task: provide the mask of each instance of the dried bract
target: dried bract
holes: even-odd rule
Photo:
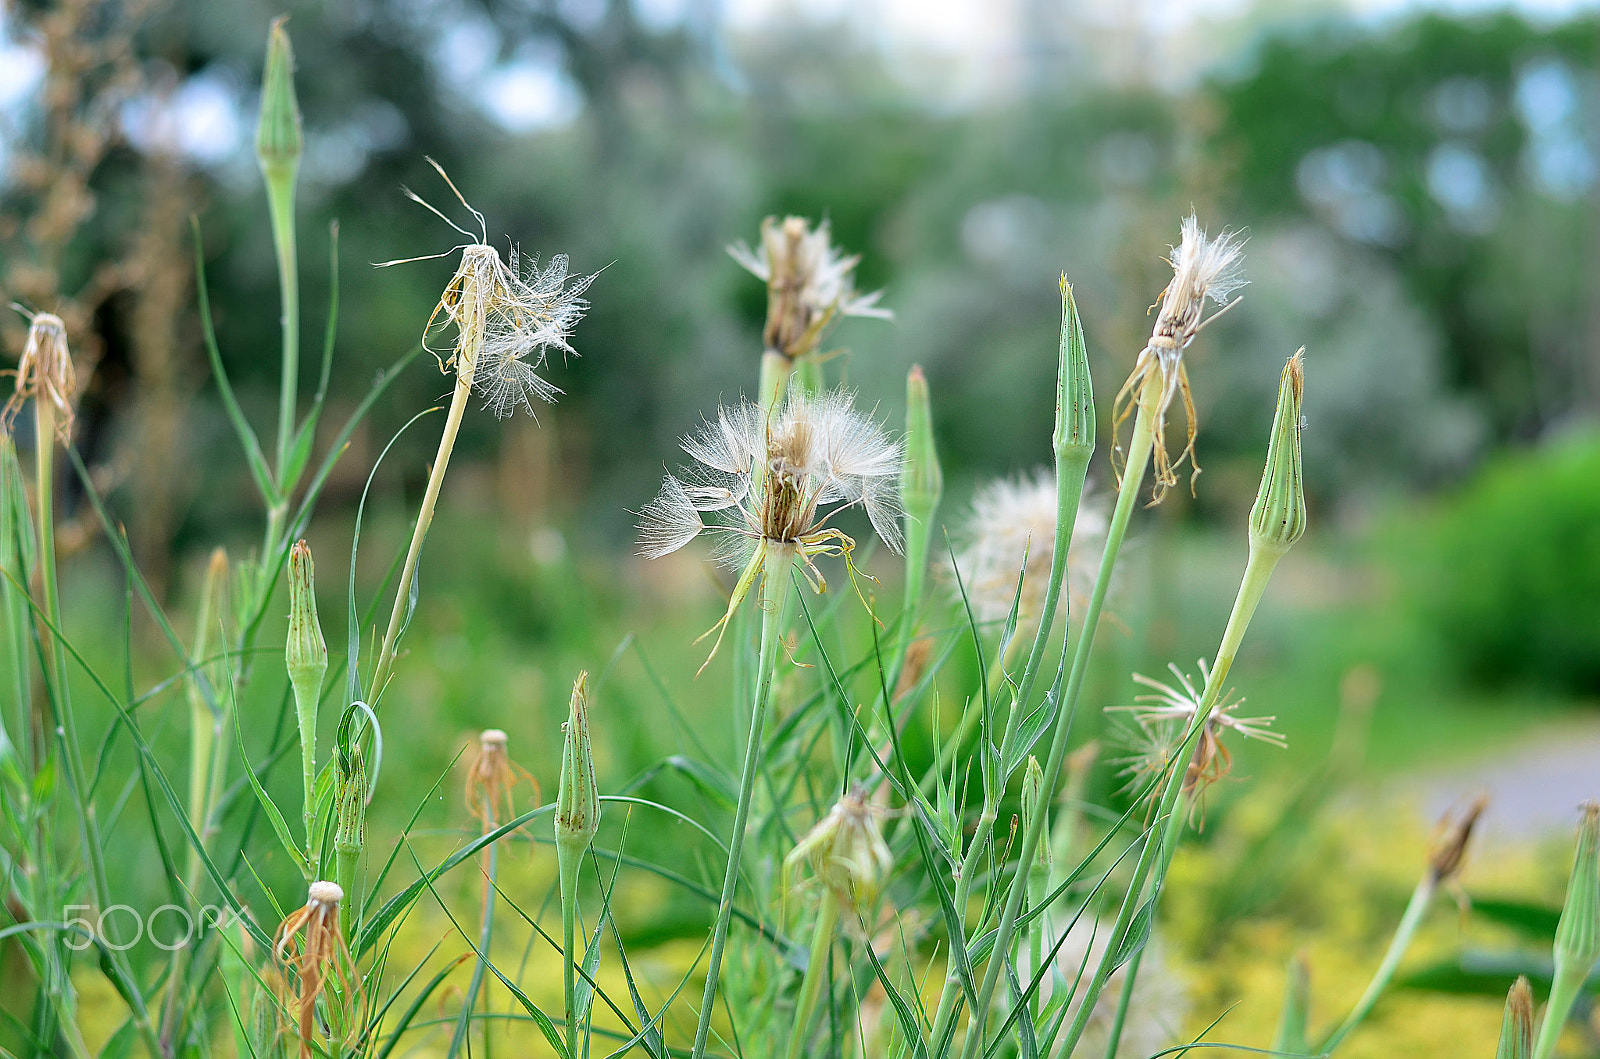
[[[345,894],[336,883],[318,880],[309,885],[307,904],[286,916],[273,937],[273,959],[295,978],[288,988],[289,1006],[296,1012],[301,1059],[325,1053],[327,1049],[316,1041],[319,997],[326,1000],[321,1015],[328,1037],[338,1041],[358,1025],[362,1000],[360,976],[340,927],[339,906]]]

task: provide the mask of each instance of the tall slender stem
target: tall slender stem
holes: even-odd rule
[[[804,1045],[809,1035],[811,1016],[823,983],[826,979],[828,958],[839,916],[839,902],[832,890],[825,887],[818,909],[808,960],[796,1006],[786,1053],[787,1059],[800,1059],[804,1054]]]
[[[299,330],[297,252],[293,208],[295,181],[292,176],[287,179],[266,180],[268,203],[279,274],[282,344],[276,465],[280,488],[287,490],[290,484],[286,479],[286,466],[295,428],[295,418],[298,383]]]
[[[1319,1054],[1330,1055],[1348,1034],[1365,1019],[1390,981],[1423,918],[1437,888],[1438,879],[1430,867],[1415,889],[1383,959],[1364,993],[1346,1018],[1318,1049]]]
[[[563,975],[565,1014],[565,1036],[568,1055],[573,1059],[578,1059],[577,1044],[578,1017],[576,995],[576,967],[580,957],[576,950],[576,928],[577,886],[582,854],[558,846],[558,860],[560,881],[563,936]]]
[[[768,550],[761,590],[762,621],[757,678],[753,700],[749,735],[741,773],[740,788],[729,846],[729,855],[715,922],[706,982],[692,1053],[693,1059],[702,1059],[706,1050],[723,953],[732,912],[750,804],[759,763],[764,729],[778,652],[782,615],[792,592],[793,548],[765,541],[760,545]]]
[[[1159,413],[1160,375],[1150,375],[1141,388],[1123,479],[1108,532],[1100,569],[1085,614],[1067,684],[1062,697],[1047,762],[1044,767],[1044,790],[1056,789],[1077,701],[1088,667],[1088,660],[1111,577],[1152,451],[1155,421]],[[1045,814],[1038,814],[1023,835],[1015,872],[997,930],[997,942],[987,966],[962,1055],[968,1059],[980,1054],[987,1015],[1027,888],[1028,868],[1042,839]],[[1070,1042],[1060,1054],[1071,1054]]]
[[[470,366],[457,372],[457,380],[446,421],[397,588],[389,621],[376,662],[369,691],[373,704],[378,701],[392,669],[398,639],[406,617],[410,593],[422,547],[432,520],[440,491],[471,391],[472,371]],[[476,363],[476,349],[465,364]],[[457,356],[466,356],[465,351],[460,351]]]

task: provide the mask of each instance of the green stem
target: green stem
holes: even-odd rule
[[[734,901],[749,810],[760,757],[764,728],[778,652],[782,615],[792,591],[793,548],[764,540],[760,546],[767,549],[766,565],[761,588],[762,621],[756,685],[752,707],[750,730],[741,774],[739,795],[729,843],[729,855],[714,927],[705,989],[699,1013],[692,1059],[702,1059],[706,1050],[721,963]]]
[[[1160,398],[1159,376],[1150,376],[1141,390],[1123,479],[1108,532],[1100,569],[1086,610],[1070,674],[1063,695],[1044,772],[1043,789],[1056,790],[1077,701],[1088,667],[1088,660],[1113,571],[1152,450],[1154,425]],[[1004,962],[1001,957],[1014,933],[1025,893],[1028,871],[1043,835],[1043,824],[1047,814],[1038,814],[1030,823],[1023,836],[1016,869],[998,927],[997,944],[987,966],[962,1055],[969,1059],[980,1053],[985,1021]],[[1059,1053],[1070,1055],[1075,1036]],[[1080,1020],[1089,1008],[1080,1008]]]
[[[576,994],[576,968],[580,958],[576,950],[577,883],[581,861],[581,851],[571,849],[558,843],[558,861],[560,881],[563,936],[563,975],[565,1014],[565,1035],[567,1052],[571,1059],[577,1059],[577,1030],[578,1020]]]
[[[950,1031],[950,1026],[958,1012],[961,993],[958,977],[953,973],[947,975],[944,987],[930,1032],[929,1043],[935,1049]]]
[[[1348,1016],[1317,1050],[1320,1055],[1330,1055],[1348,1034],[1365,1019],[1391,981],[1425,914],[1437,887],[1437,877],[1430,867],[1415,889],[1383,959],[1371,982]]]
[[[397,642],[406,617],[411,587],[424,541],[431,523],[440,491],[470,394],[477,349],[473,349],[469,358],[466,350],[458,350],[458,358],[464,358],[457,372],[457,381],[446,421],[397,588],[391,613],[368,692],[374,705],[380,699],[394,663]]]
[[[812,1013],[827,973],[828,958],[839,915],[839,903],[832,890],[825,887],[818,909],[807,966],[804,973],[786,1053],[788,1059],[801,1059]]]
[[[1533,1059],[1548,1059],[1553,1053],[1567,1019],[1568,1015],[1588,976],[1588,967],[1574,962],[1570,958],[1558,953],[1549,998],[1534,1049]]]
[[[270,218],[279,273],[282,340],[282,348],[276,466],[280,489],[287,492],[292,484],[285,480],[289,451],[294,433],[298,382],[299,330],[297,255],[293,208],[295,177],[292,171],[285,175],[270,176],[266,182]]]
[[[485,974],[489,961],[495,911],[498,855],[498,843],[491,843],[487,850],[477,959],[449,1050],[450,1056],[459,1055],[470,1029],[471,1015],[484,984]],[[565,866],[565,858],[561,858],[561,875],[564,925],[567,929],[566,953],[570,955],[572,940],[570,921],[567,912],[568,881]],[[497,826],[491,798],[485,797],[482,803],[484,811],[484,834],[494,830]],[[570,1028],[572,1024],[571,999],[573,995],[570,957],[567,966],[569,1049],[571,1055]],[[484,1022],[484,1044],[486,1053],[489,1046],[489,1029],[492,1019]],[[339,870],[343,873],[347,854],[340,852],[338,856]],[[574,866],[572,882],[575,886],[577,872]],[[353,894],[353,890],[346,889],[347,896]],[[357,852],[350,859],[360,858]]]

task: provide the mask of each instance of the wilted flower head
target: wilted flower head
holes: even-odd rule
[[[315,1054],[324,1054],[325,1048],[313,1040],[317,1029],[318,997],[337,997],[337,1004],[332,999],[322,1008],[323,1022],[331,1037],[338,1039],[359,1024],[359,1007],[362,1002],[360,978],[339,924],[339,906],[345,894],[335,882],[318,880],[309,885],[307,903],[287,916],[274,934],[272,956],[287,971],[293,971],[295,980],[289,990],[290,1005],[297,1013],[301,1058],[308,1059]],[[335,993],[329,994],[326,988],[331,980],[335,985]]]
[[[455,347],[447,359],[436,354],[443,371],[454,370],[460,379],[468,379],[487,407],[504,419],[521,406],[533,415],[532,397],[551,403],[562,391],[536,373],[551,349],[577,355],[567,339],[574,325],[581,319],[589,303],[581,296],[596,276],[569,277],[567,255],[555,255],[541,269],[536,258],[523,259],[513,246],[506,261],[488,244],[485,217],[470,206],[436,161],[428,159],[479,224],[477,235],[460,227],[407,188],[406,194],[474,242],[454,248],[462,252],[461,262],[424,328],[425,335],[453,326],[456,331]]]
[[[813,230],[808,219],[791,215],[781,221],[771,216],[762,221],[760,246],[753,252],[743,241],[728,248],[730,255],[742,266],[768,284],[768,311],[762,338],[767,348],[792,359],[814,351],[829,327],[841,316],[893,317],[892,311],[876,306],[882,292],[856,294],[853,273],[860,255],[845,256],[831,242],[828,222],[824,220]]]
[[[1242,269],[1243,247],[1241,233],[1224,230],[1216,239],[1209,239],[1192,212],[1182,223],[1180,242],[1169,259],[1175,275],[1160,296],[1160,307],[1151,336],[1114,401],[1114,422],[1120,425],[1138,405],[1140,392],[1148,378],[1156,375],[1160,382],[1159,404],[1154,424],[1154,498],[1158,501],[1177,480],[1176,470],[1186,458],[1194,465],[1195,414],[1183,354],[1200,330],[1221,312],[1202,320],[1202,311],[1207,297],[1220,307],[1228,306],[1231,294],[1246,283]],[[1168,453],[1165,440],[1165,415],[1175,395],[1182,394],[1187,430],[1185,445],[1175,461]]]
[[[841,907],[855,910],[857,920],[864,920],[874,905],[893,867],[892,854],[882,835],[880,822],[885,810],[868,802],[864,788],[855,787],[835,804],[828,814],[807,833],[784,860],[785,877],[801,862],[807,863],[818,880],[829,889]]]
[[[1014,602],[1018,602],[1019,624],[1041,618],[1054,550],[1058,512],[1055,475],[1043,469],[1029,477],[995,480],[976,492],[961,536],[967,543],[954,558],[978,622],[999,623],[1007,619]],[[1080,503],[1068,551],[1065,585],[1069,602],[1074,607],[1086,603],[1093,588],[1107,526],[1106,512],[1097,499],[1086,495]],[[1021,601],[1016,600],[1018,574],[1022,574]]]
[[[507,750],[508,734],[500,729],[485,729],[480,733],[478,754],[469,763],[464,795],[469,809],[486,831],[513,818],[515,814],[512,791],[517,784],[524,781],[532,785],[534,802],[541,800],[538,781],[525,769],[511,760]]]
[[[654,559],[677,550],[705,530],[715,539],[715,560],[743,570],[719,629],[765,571],[787,576],[787,563],[797,562],[815,591],[824,592],[827,584],[812,560],[821,555],[849,555],[856,542],[842,531],[825,524],[835,510],[860,505],[883,541],[896,553],[901,549],[899,485],[901,447],[855,407],[847,390],[808,395],[795,391],[769,419],[754,402],[720,408],[717,419],[681,441],[683,449],[698,462],[676,476],[666,475],[659,494],[641,510],[640,555]],[[715,515],[710,525],[702,518],[703,512]]]
[[[61,318],[53,314],[40,312],[32,315],[24,349],[17,366],[15,387],[0,413],[0,418],[7,432],[29,398],[48,403],[54,411],[56,436],[64,443],[69,440],[74,416],[72,401],[76,394],[75,372],[68,348],[66,330]]]
[[[1204,658],[1198,661],[1201,680],[1199,687],[1174,664],[1168,664],[1177,681],[1177,687],[1136,673],[1133,679],[1154,691],[1137,697],[1134,705],[1106,707],[1108,711],[1131,713],[1138,726],[1132,734],[1135,753],[1118,761],[1124,765],[1132,787],[1169,766],[1203,700],[1203,690],[1211,675]],[[1245,701],[1241,698],[1230,700],[1223,696],[1211,710],[1185,774],[1184,792],[1198,795],[1230,772],[1233,758],[1222,741],[1228,730],[1279,747],[1286,746],[1286,737],[1270,728],[1275,716],[1237,717],[1231,712]]]

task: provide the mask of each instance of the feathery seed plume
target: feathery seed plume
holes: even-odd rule
[[[787,563],[797,562],[815,592],[825,592],[826,582],[813,560],[824,555],[848,557],[856,541],[825,522],[837,510],[860,505],[885,543],[897,554],[901,549],[899,487],[901,449],[870,418],[856,411],[847,390],[810,395],[795,391],[769,421],[758,405],[750,402],[719,409],[717,420],[682,440],[682,447],[698,463],[664,479],[660,493],[641,510],[639,554],[655,559],[680,549],[705,530],[714,540],[714,560],[742,571],[723,618],[706,634],[723,629],[739,603],[766,571],[787,576]],[[701,517],[704,512],[716,516],[709,524]]]
[[[1200,330],[1228,308],[1231,294],[1246,283],[1242,269],[1243,247],[1241,233],[1225,230],[1215,239],[1208,238],[1193,212],[1182,221],[1180,241],[1168,259],[1175,275],[1159,298],[1159,312],[1150,338],[1137,357],[1133,370],[1114,399],[1114,426],[1118,426],[1133,413],[1147,378],[1159,377],[1161,390],[1154,430],[1154,477],[1153,502],[1158,502],[1177,480],[1176,470],[1187,458],[1197,473],[1199,469],[1194,462],[1195,412],[1183,354]],[[1186,444],[1174,461],[1166,448],[1165,415],[1174,397],[1181,393],[1186,421]],[[1209,297],[1220,309],[1210,317],[1202,319],[1203,305]]]

